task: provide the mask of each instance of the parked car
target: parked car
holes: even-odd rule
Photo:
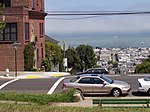
[[[81,72],[77,73],[77,75],[86,74],[109,74],[109,71],[105,68],[89,68],[91,69],[87,69],[85,72]]]
[[[139,78],[138,81],[139,85],[138,90],[140,92],[144,92],[148,93],[149,96],[150,94],[150,76],[143,78]]]
[[[103,75],[95,74],[83,74],[85,75],[80,75],[68,80],[65,80],[63,86],[63,92],[65,92],[71,89],[75,89],[80,92],[80,93],[84,95],[85,94],[111,94],[116,97],[120,96],[122,94],[128,94],[128,92],[129,92],[131,88],[129,84],[125,82],[116,80],[113,80]]]

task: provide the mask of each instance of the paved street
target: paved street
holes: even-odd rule
[[[43,78],[45,79],[41,78],[43,79],[39,78],[41,79],[20,79],[7,85],[3,88],[0,90],[1,91],[14,91],[24,93],[47,93],[52,86],[58,79],[59,78]],[[1,84],[2,86],[3,82],[2,84],[3,81],[5,84],[6,80],[7,79],[0,79],[1,81],[0,85]],[[11,79],[7,80],[8,81]]]
[[[9,91],[15,91],[21,93],[43,93],[47,94],[51,89],[53,89],[52,93],[57,93],[62,92],[63,79],[59,82],[58,81],[61,77],[49,77],[47,78],[39,78],[31,79],[33,78],[29,79],[31,78],[23,79],[19,79],[15,80],[15,79],[4,78],[0,78],[0,92]],[[107,77],[110,77],[112,79],[120,80],[128,82],[131,86],[132,89],[128,96],[140,96],[138,92],[137,93],[138,84],[137,79],[143,77],[142,75],[134,76],[133,75],[131,76],[123,75],[119,76],[115,75],[110,75]],[[72,76],[65,76],[66,78],[70,78]],[[57,87],[52,87],[55,85]],[[143,95],[141,96],[145,96],[147,95]],[[57,82],[57,85],[56,83]]]

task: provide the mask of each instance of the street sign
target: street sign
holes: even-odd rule
[[[63,66],[66,67],[67,67],[67,58],[63,58]]]
[[[63,41],[64,42],[60,43],[61,49],[64,51],[68,50],[68,45]]]

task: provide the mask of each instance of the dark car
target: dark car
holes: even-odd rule
[[[77,73],[77,75],[88,74],[109,74],[109,71],[107,69],[103,68],[89,68],[91,69],[87,69],[85,72],[81,72]]]

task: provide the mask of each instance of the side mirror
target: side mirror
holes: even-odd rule
[[[103,85],[107,85],[107,83],[105,82],[103,82]]]

